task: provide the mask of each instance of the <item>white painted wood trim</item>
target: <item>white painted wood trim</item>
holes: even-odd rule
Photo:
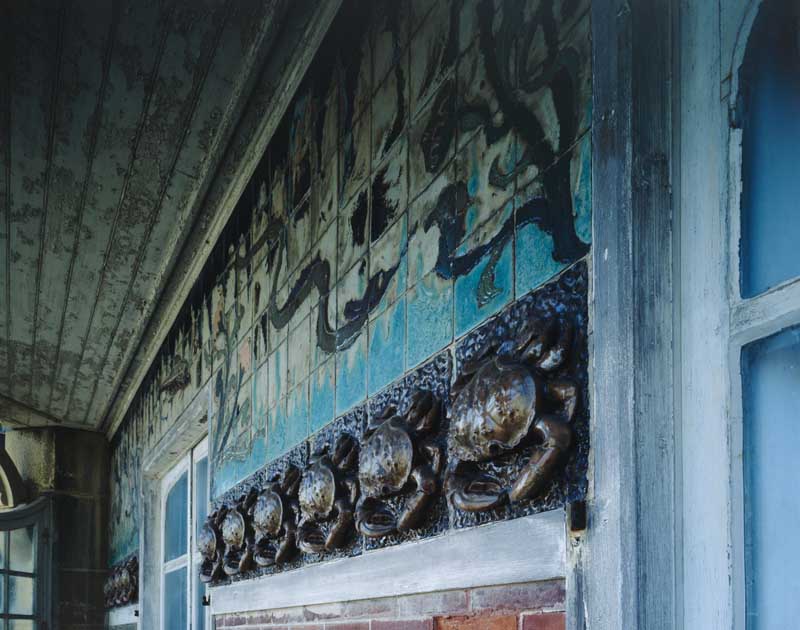
[[[138,618],[136,614],[138,611],[138,604],[130,604],[130,605],[110,610],[107,614],[107,626],[111,627],[132,624],[138,624]]]
[[[565,514],[562,509],[531,516],[469,529],[422,541],[368,552],[360,556],[327,562],[273,575],[211,588],[211,610],[214,615],[415,594],[460,588],[469,588],[561,578],[565,577]]]

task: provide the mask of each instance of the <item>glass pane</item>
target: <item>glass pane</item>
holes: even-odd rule
[[[796,569],[800,563],[800,539],[789,532],[800,519],[800,495],[797,491],[800,480],[800,468],[797,463],[800,448],[800,328],[794,328],[747,346],[743,353],[744,447],[746,577],[747,629],[752,630],[766,630],[795,627],[800,614],[800,572]]]
[[[186,603],[187,587],[187,568],[183,567],[165,574],[164,585],[164,630],[184,630],[188,627],[187,620],[187,607]]]
[[[0,612],[4,613],[6,612],[5,603],[5,579],[6,579],[4,575],[0,575]]]
[[[207,517],[208,511],[208,458],[204,457],[197,461],[195,468],[195,506],[196,520],[195,525],[196,537],[198,537],[201,529]]]
[[[168,561],[181,556],[187,553],[187,520],[188,498],[188,476],[185,471],[169,491],[165,507],[164,560]]]
[[[202,605],[203,596],[206,594],[206,585],[196,580],[194,611],[194,627],[198,630],[206,630],[206,612],[208,608]],[[195,569],[194,574],[195,576],[199,575],[199,564]]]
[[[8,630],[34,630],[34,622],[31,620],[24,620],[17,619],[8,621]]]
[[[786,280],[800,275],[800,258],[797,254],[797,244],[800,240],[800,178],[798,174],[798,149],[800,139],[800,3],[783,0],[771,0],[762,5],[751,32],[745,57],[740,73],[741,99],[739,106],[742,119],[742,183],[741,292],[744,297],[754,296]]]
[[[0,534],[0,569],[6,569],[6,551],[8,532],[2,531]]]
[[[9,567],[13,570],[27,572],[31,573],[34,572],[34,555],[35,525],[30,527],[18,529],[10,531]]]
[[[34,579],[30,577],[12,576],[8,576],[9,584],[8,594],[9,600],[9,613],[14,614],[30,615],[34,613]]]

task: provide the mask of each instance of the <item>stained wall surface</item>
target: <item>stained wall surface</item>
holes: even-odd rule
[[[378,393],[508,305],[558,274],[588,254],[591,235],[591,168],[590,159],[591,79],[589,3],[456,0],[447,2],[346,1],[277,131],[113,443],[111,562],[137,550],[142,458],[196,396],[207,396],[213,498],[348,411]]]

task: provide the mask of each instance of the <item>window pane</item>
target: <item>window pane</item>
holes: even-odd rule
[[[800,448],[800,329],[796,327],[750,345],[743,352],[745,522],[747,604],[748,630],[771,630],[777,628],[794,628],[800,615],[800,573],[797,568],[800,564],[800,539],[791,532],[800,518],[800,467],[797,462]]]
[[[165,507],[164,560],[168,561],[181,556],[187,553],[187,520],[188,498],[188,476],[185,471],[169,491]]]
[[[800,275],[800,258],[797,254],[797,244],[800,240],[800,177],[798,173],[798,153],[800,145],[800,11],[800,3],[783,0],[769,0],[762,5],[751,32],[745,57],[740,73],[741,99],[739,106],[742,119],[742,185],[741,291],[744,298],[756,295],[786,280]]]
[[[188,627],[187,620],[187,568],[183,567],[165,574],[164,585],[164,630],[184,630]]]
[[[8,532],[4,531],[0,531],[0,569],[6,569],[6,551]]]
[[[207,517],[208,511],[208,458],[205,457],[197,461],[195,468],[195,511],[196,517],[195,528],[197,538],[201,529]]]
[[[0,575],[0,612],[4,613],[6,612],[5,601],[5,579],[6,579],[4,575]]]
[[[24,620],[17,619],[8,621],[8,630],[34,630],[34,622],[31,620]]]
[[[27,572],[34,572],[34,551],[35,529],[34,525],[29,527],[13,530],[10,533],[9,567],[13,570]]]
[[[9,584],[9,613],[14,614],[30,615],[34,613],[34,579],[30,577],[8,576]]]

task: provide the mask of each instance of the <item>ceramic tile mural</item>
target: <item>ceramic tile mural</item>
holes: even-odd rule
[[[156,443],[198,393],[209,391],[209,432],[213,498],[379,392],[516,300],[587,255],[591,233],[591,108],[590,26],[587,0],[546,2],[513,0],[373,1],[346,0],[207,264],[115,440],[112,491],[112,561],[134,551],[138,543],[141,453]]]

